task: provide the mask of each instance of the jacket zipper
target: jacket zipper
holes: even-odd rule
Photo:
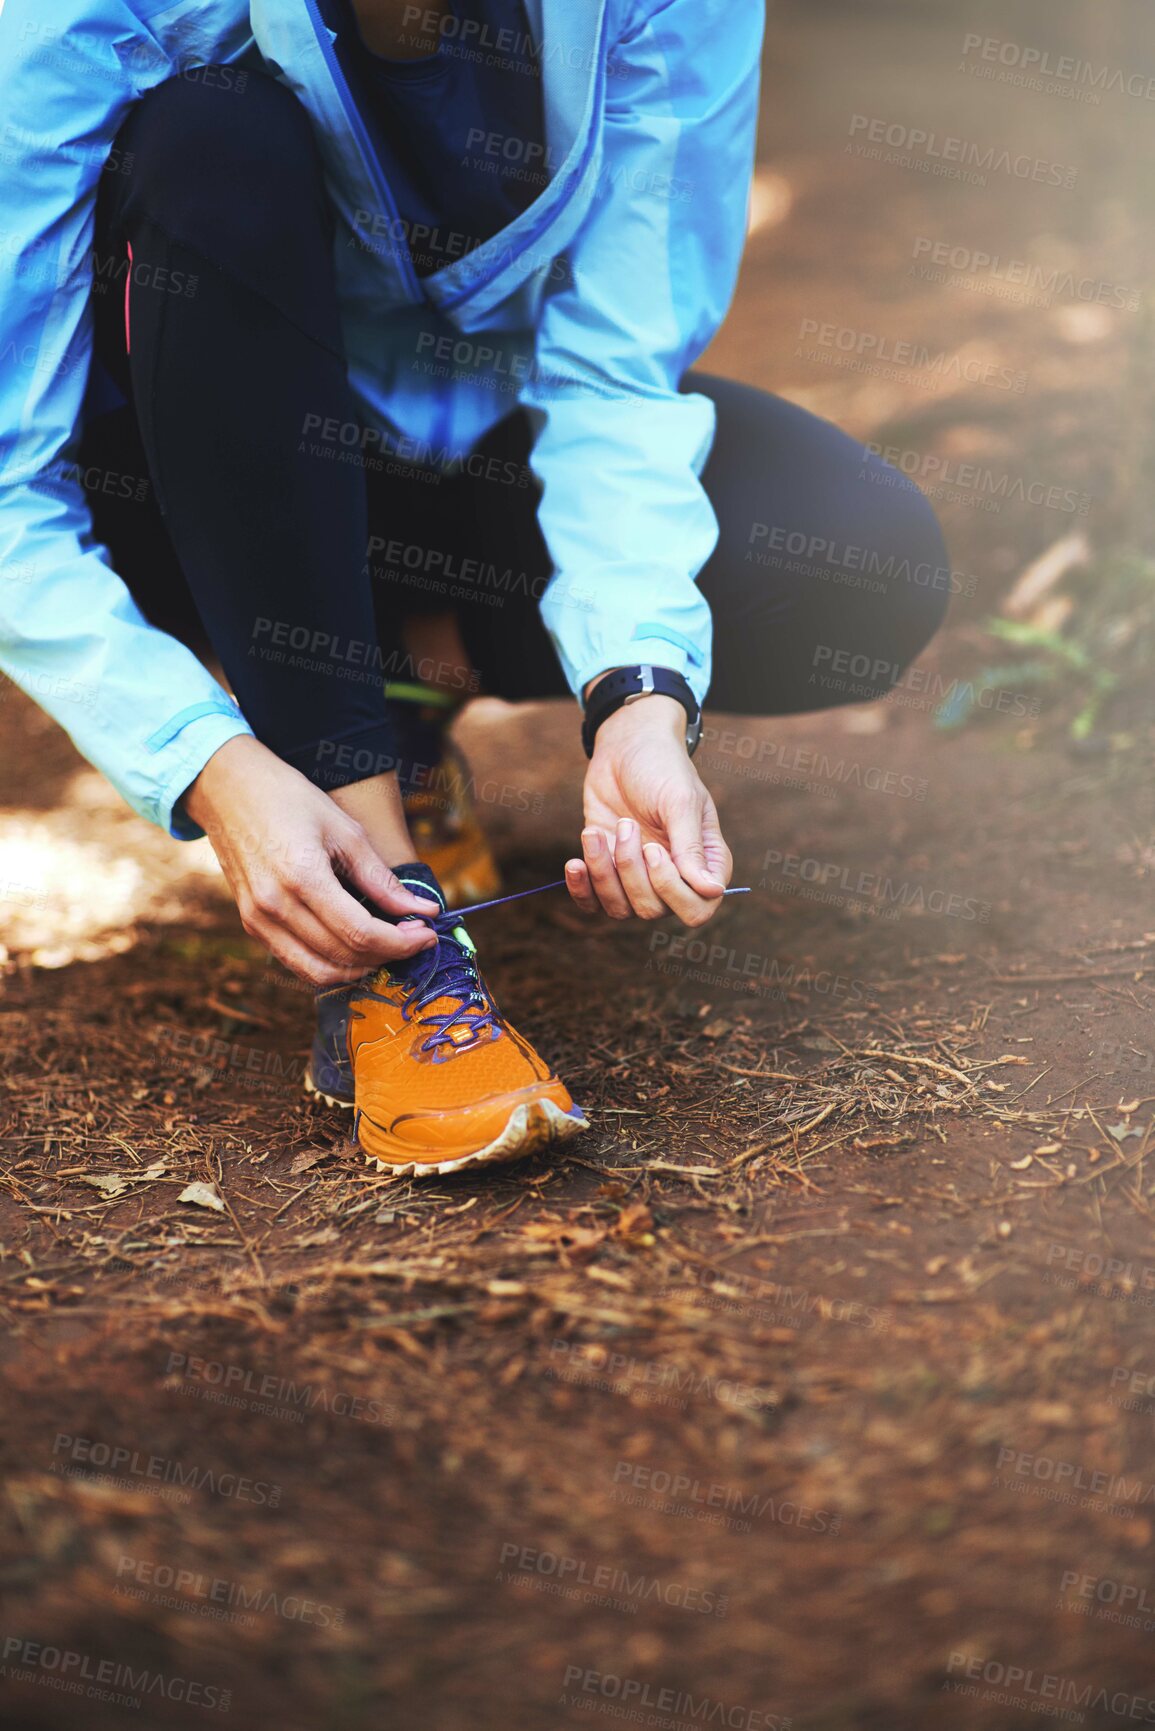
[[[396,233],[400,227],[400,214],[383,175],[369,136],[346,81],[315,0],[306,0],[307,9],[320,47],[354,135],[369,169],[371,180]],[[406,288],[414,301],[419,305],[424,299],[406,240],[397,254]]]

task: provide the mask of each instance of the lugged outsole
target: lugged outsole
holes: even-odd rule
[[[311,1069],[307,1068],[304,1077],[303,1085],[305,1090],[309,1095],[322,1101],[331,1107],[350,1112],[355,1110],[355,1102],[328,1094],[316,1085],[312,1076]]]
[[[485,1147],[435,1162],[392,1160],[381,1157],[360,1143],[365,1159],[379,1171],[402,1177],[444,1176],[476,1166],[510,1163],[548,1146],[565,1142],[589,1128],[588,1121],[576,1106],[567,1114],[552,1100],[540,1099],[519,1104],[514,1108],[502,1133]]]

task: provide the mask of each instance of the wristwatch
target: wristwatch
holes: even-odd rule
[[[605,720],[623,706],[652,693],[670,696],[682,704],[687,714],[686,749],[692,756],[701,738],[701,708],[690,686],[682,675],[672,670],[647,664],[620,668],[600,679],[587,700],[582,730],[582,742],[587,758],[592,758],[597,730]]]

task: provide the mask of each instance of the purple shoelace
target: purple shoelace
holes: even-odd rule
[[[472,1044],[490,1027],[499,1034],[499,1013],[480,979],[471,954],[454,936],[456,928],[472,915],[528,897],[567,887],[564,879],[439,914],[406,916],[429,924],[439,940],[431,951],[418,953],[410,962],[392,965],[389,973],[410,988],[401,1009],[406,1022],[417,1012],[444,998],[461,999],[456,1011],[429,1016],[424,1024],[432,1030],[419,1049],[431,1053],[438,1062],[438,1050],[443,1044],[456,1051],[463,1044]],[[468,1032],[468,1041],[458,1041],[450,1031],[458,1026]],[[424,954],[430,958],[424,970],[408,978],[408,968],[420,969]],[[726,889],[725,895],[749,893],[749,887]],[[368,995],[380,999],[380,995],[369,988]]]
[[[452,917],[459,921],[472,914],[539,894],[568,887],[563,879],[456,910]],[[750,886],[728,888],[723,892],[725,896],[750,893]],[[450,917],[446,916],[413,916],[420,918],[429,918],[430,923],[436,923],[436,918]]]

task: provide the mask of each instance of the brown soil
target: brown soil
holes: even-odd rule
[[[130,817],[17,692],[0,705],[7,800],[4,912],[12,958],[0,1018],[0,1303],[4,1381],[0,1674],[6,1728],[177,1727],[222,1714],[247,1728],[489,1727],[533,1731],[611,1722],[890,1731],[1036,1724],[1040,1711],[1117,1725],[1151,1686],[1155,1251],[1145,1162],[1155,1123],[1152,751],[1144,693],[1124,698],[1101,756],[1072,750],[1060,691],[1044,689],[1038,716],[995,715],[958,735],[935,731],[923,699],[782,722],[723,723],[703,754],[750,898],[735,899],[689,955],[651,928],[587,928],[556,895],[477,920],[474,930],[502,1004],[557,1062],[594,1124],[570,1154],[487,1176],[416,1185],[377,1178],[348,1143],[345,1122],[301,1097],[309,1001],[245,940],[203,846],[180,850]],[[1065,50],[1046,6],[958,25],[946,9],[882,4],[782,10],[771,24],[763,163],[793,189],[790,216],[754,236],[736,310],[710,362],[825,412],[859,434],[1088,491],[1097,546],[1141,541],[1149,511],[1139,394],[1150,383],[1145,316],[1064,300],[1036,309],[906,276],[915,237],[945,238],[1140,286],[1150,281],[1150,225],[1138,220],[1144,104],[1106,93],[1098,107],[982,82],[957,70],[964,28]],[[555,878],[577,822],[581,763],[568,711],[484,706],[461,727],[512,889]],[[948,675],[981,664],[979,623],[1030,559],[1072,526],[1060,511],[1008,501],[998,513],[942,503],[956,565],[978,578],[927,665]],[[1081,167],[1074,193],[995,176],[982,189],[842,153],[852,112],[904,120]],[[1027,392],[911,384],[813,364],[796,352],[806,316],[1027,369]],[[1142,59],[1130,8],[1109,6],[1070,52],[1132,70]],[[225,1212],[178,1200],[195,1180],[219,1191]]]

